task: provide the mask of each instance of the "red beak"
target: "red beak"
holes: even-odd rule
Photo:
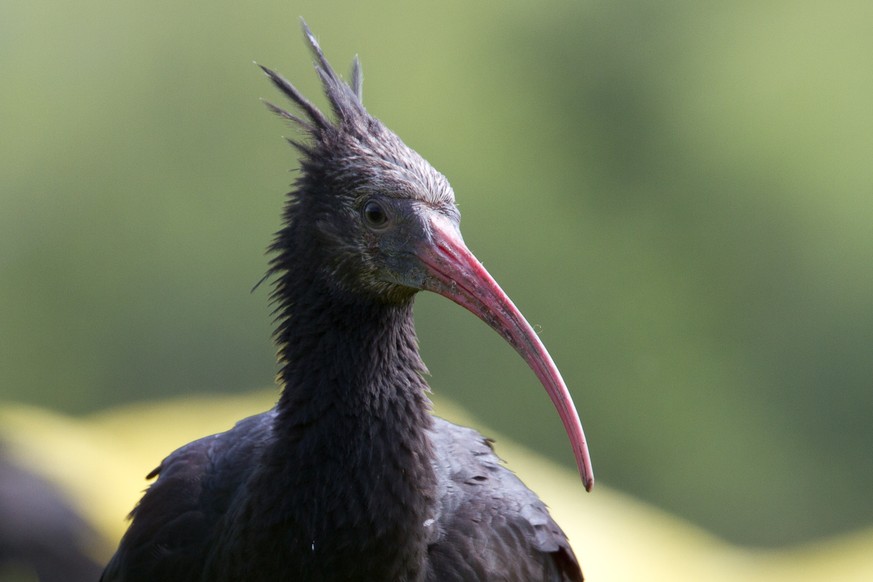
[[[499,333],[524,359],[542,383],[557,410],[571,443],[579,472],[586,490],[590,491],[594,483],[593,471],[586,441],[579,417],[569,392],[553,360],[528,322],[482,265],[467,248],[454,224],[440,215],[431,216],[431,241],[420,248],[418,256],[429,272],[423,288],[444,296],[469,310]]]

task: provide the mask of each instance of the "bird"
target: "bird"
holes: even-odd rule
[[[95,580],[101,573],[101,564],[89,554],[99,537],[74,505],[56,486],[13,454],[0,439],[0,580],[7,580],[11,572],[28,572],[43,582],[83,582]]]
[[[332,115],[326,115],[279,73],[259,65],[270,81],[295,106],[294,113],[265,100],[268,109],[299,129],[301,137],[287,139],[299,154],[299,172],[283,208],[282,223],[271,245],[267,277],[272,283],[280,395],[273,409],[240,421],[228,431],[196,440],[172,452],[146,478],[155,480],[132,511],[131,522],[101,578],[102,582],[277,581],[581,581],[584,576],[569,541],[543,504],[496,456],[492,442],[473,429],[459,426],[433,415],[413,320],[413,298],[422,289],[442,295],[477,315],[507,341],[531,367],[553,401],[570,439],[584,487],[590,491],[594,480],[587,444],[575,406],[560,373],[532,327],[464,243],[459,228],[460,215],[448,180],[363,107],[361,62],[355,56],[348,83],[334,71],[310,28],[300,19]]]

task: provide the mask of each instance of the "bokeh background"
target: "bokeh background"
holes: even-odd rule
[[[0,401],[29,403],[78,418],[124,404],[187,394],[239,393],[272,386],[275,369],[267,285],[250,292],[266,270],[265,256],[295,164],[295,153],[281,138],[295,131],[267,112],[258,98],[279,99],[252,60],[275,68],[323,105],[297,21],[304,15],[336,68],[345,71],[356,53],[363,61],[365,105],[451,180],[461,207],[465,240],[539,331],[571,387],[589,437],[599,483],[646,501],[735,545],[781,549],[867,528],[873,524],[873,8],[869,1],[669,2],[369,2],[153,2],[13,0],[0,6]],[[418,331],[435,395],[455,401],[477,419],[568,468],[573,462],[556,414],[522,361],[481,322],[440,297],[421,296],[417,304]],[[581,507],[597,505],[596,489]],[[171,430],[155,421],[148,431]]]

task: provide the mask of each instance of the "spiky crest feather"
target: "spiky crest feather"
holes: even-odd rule
[[[371,118],[362,105],[362,85],[363,79],[360,61],[356,55],[353,62],[351,76],[351,85],[342,80],[329,63],[317,40],[305,22],[301,19],[302,28],[317,62],[315,68],[322,82],[323,87],[332,109],[341,125],[346,124],[365,123]],[[259,65],[276,87],[289,98],[307,115],[308,121],[266,100],[265,105],[274,113],[285,119],[293,121],[302,127],[314,138],[319,139],[319,132],[333,127],[331,121],[314,105],[300,93],[298,89],[281,75],[263,65]]]

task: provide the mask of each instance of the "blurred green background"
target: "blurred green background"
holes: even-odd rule
[[[257,98],[280,99],[251,60],[279,69],[318,103],[323,103],[296,18],[304,15],[336,67],[344,72],[356,52],[364,61],[366,106],[451,180],[461,207],[465,240],[539,331],[572,389],[591,443],[598,478],[740,544],[773,548],[873,525],[873,66],[873,5],[869,1],[673,2],[446,2],[427,4],[324,2],[197,3],[84,0],[74,3],[14,0],[0,6],[0,400],[18,400],[80,415],[125,402],[195,392],[238,392],[269,386],[275,373],[267,287],[249,293],[266,269],[265,249],[276,229],[296,154],[280,137],[294,132],[265,110]],[[532,374],[500,338],[470,315],[440,297],[420,296],[417,308],[419,334],[435,393],[452,398],[502,432],[568,465],[573,462],[559,420]]]

